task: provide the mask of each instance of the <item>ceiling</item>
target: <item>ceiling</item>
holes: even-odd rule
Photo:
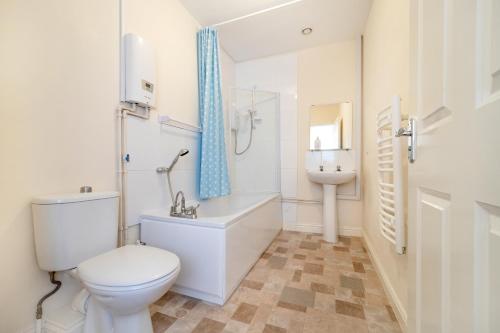
[[[248,15],[262,10],[262,13],[217,26],[219,33],[221,45],[226,52],[237,62],[283,53],[330,43],[355,39],[362,33],[373,0],[236,0],[180,0],[192,15],[204,26],[214,25],[218,23]],[[311,35],[304,36],[300,30],[310,26],[313,30]],[[277,8],[265,11],[273,7]]]

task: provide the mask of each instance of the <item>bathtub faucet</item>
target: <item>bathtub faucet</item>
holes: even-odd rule
[[[172,208],[171,206],[171,210],[175,213],[179,212],[178,211],[179,201],[179,197],[181,197],[180,207],[181,211],[181,214],[185,209],[185,197],[183,192],[182,191],[178,191],[175,197],[175,198]]]
[[[197,202],[186,207],[186,203],[184,193],[180,190],[176,195],[173,205],[171,207],[170,216],[183,218],[187,218],[196,219],[197,217],[197,208],[199,207],[199,203]],[[180,204],[179,201],[179,196],[180,198]],[[180,212],[179,210],[180,207]]]

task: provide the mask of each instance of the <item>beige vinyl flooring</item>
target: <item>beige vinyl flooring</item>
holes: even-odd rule
[[[286,231],[282,231],[261,257],[224,306],[214,305],[169,291],[151,307],[152,320],[155,333],[191,332],[196,333],[286,333],[335,332],[356,333],[360,332],[383,333],[401,332],[395,315],[384,292],[383,288],[361,239],[356,237],[340,237],[339,243],[335,244],[324,242],[321,235]]]

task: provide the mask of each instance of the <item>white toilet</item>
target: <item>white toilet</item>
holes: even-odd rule
[[[118,229],[118,192],[98,192],[47,196],[34,199],[32,204],[36,251],[39,267],[47,271],[63,271],[75,268],[79,278],[90,294],[84,326],[84,333],[144,333],[153,332],[148,306],[162,296],[174,283],[180,271],[180,261],[176,255],[161,249],[140,245],[129,245],[116,249]]]

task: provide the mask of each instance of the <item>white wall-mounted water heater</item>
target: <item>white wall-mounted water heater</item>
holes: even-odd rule
[[[124,36],[124,97],[124,101],[137,104],[144,107],[155,107],[155,102],[156,79],[155,72],[155,58],[153,46],[141,37],[137,35],[129,33]]]

